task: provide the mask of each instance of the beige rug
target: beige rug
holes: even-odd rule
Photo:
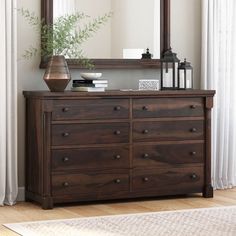
[[[132,214],[113,216],[94,217],[47,221],[30,222],[10,224],[5,224],[5,226],[23,236],[171,236],[236,236],[236,206],[231,206],[229,207],[210,208],[187,210],[161,212],[138,214]]]

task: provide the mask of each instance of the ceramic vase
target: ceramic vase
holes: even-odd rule
[[[67,63],[64,56],[60,55],[58,56],[53,56],[50,58],[43,78],[51,92],[63,92],[71,79],[71,76],[68,67]]]

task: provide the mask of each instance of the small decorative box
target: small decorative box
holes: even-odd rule
[[[160,84],[159,80],[147,79],[143,80],[139,80],[139,90],[160,90]]]

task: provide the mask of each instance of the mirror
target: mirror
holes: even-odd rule
[[[162,53],[169,48],[169,22],[170,0],[96,0],[42,0],[42,16],[48,24],[57,17],[65,14],[69,14],[78,11],[83,12],[93,18],[108,12],[113,12],[111,19],[91,38],[82,46],[86,56],[92,60],[96,68],[160,68],[159,60]],[[152,59],[141,59],[141,54],[145,52],[147,47],[153,55]],[[81,68],[77,61],[72,59],[67,59],[70,68]],[[46,63],[42,60],[41,64],[42,66]],[[99,44],[96,42],[104,42]]]

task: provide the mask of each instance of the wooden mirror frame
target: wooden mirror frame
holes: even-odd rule
[[[160,59],[91,59],[92,63],[95,65],[95,69],[129,69],[160,68]],[[170,48],[170,0],[160,0],[160,5],[161,3],[160,10],[160,47],[161,57],[166,50]],[[46,20],[44,21],[49,24],[53,22],[53,0],[41,0],[41,18]],[[79,64],[77,60],[73,59],[67,59],[67,61],[69,68],[80,69],[85,68]],[[40,68],[45,68],[47,62],[45,59],[41,58]]]

